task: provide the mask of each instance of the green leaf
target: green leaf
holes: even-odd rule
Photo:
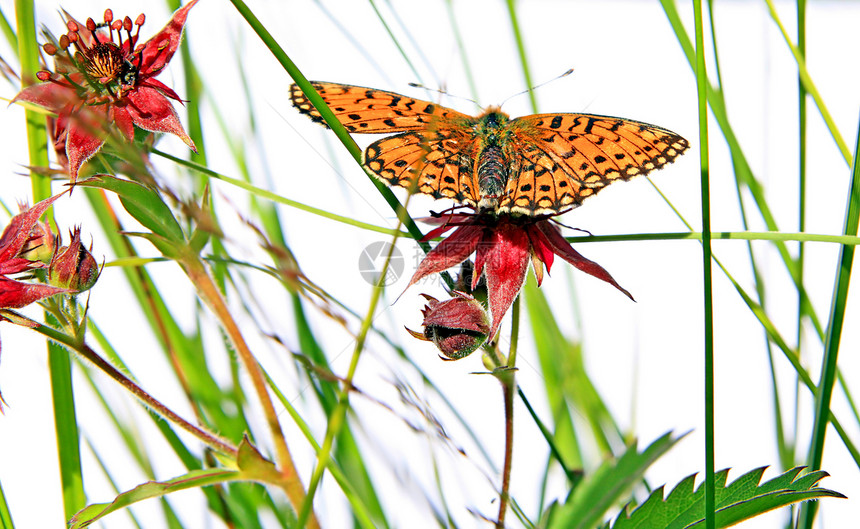
[[[751,470],[726,487],[728,468],[715,474],[716,498],[716,528],[728,527],[768,511],[794,503],[825,497],[845,498],[842,494],[828,489],[816,487],[817,482],[829,475],[823,471],[817,471],[798,476],[805,467],[796,467],[763,484],[758,485],[766,467]],[[674,529],[697,527],[704,524],[704,488],[702,484],[694,491],[695,474],[680,481],[664,501],[662,487],[654,491],[643,504],[630,513],[627,507],[615,522],[611,529],[637,529],[655,527]],[[605,529],[611,526],[607,523]]]
[[[153,189],[136,182],[121,179],[107,175],[100,175],[76,183],[81,186],[101,188],[116,193],[120,198],[122,204],[128,213],[132,215],[137,221],[157,235],[173,243],[180,243],[184,241],[184,236],[181,228],[167,204],[165,204],[160,194]]]
[[[674,439],[669,431],[641,452],[638,451],[635,443],[619,458],[607,460],[591,475],[587,477],[579,484],[566,502],[554,511],[550,524],[550,528],[583,529],[596,527],[601,521],[608,509],[620,499],[621,495],[641,479],[648,467],[677,443],[683,435]]]
[[[218,469],[206,469],[202,470],[196,470],[169,480],[161,482],[152,481],[144,483],[120,495],[111,503],[92,504],[79,511],[70,521],[70,529],[83,529],[106,515],[145,499],[160,497],[169,493],[209,485],[242,479],[242,473],[234,470]]]

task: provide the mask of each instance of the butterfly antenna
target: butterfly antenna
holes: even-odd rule
[[[593,236],[593,234],[589,231],[585,229],[570,226],[563,223],[554,218],[552,220],[555,224],[572,230],[581,232],[586,234],[589,236]]]
[[[443,88],[436,88],[428,87],[422,84],[418,83],[413,83],[411,82],[407,84],[411,87],[423,89],[428,91],[433,92],[446,96],[457,99],[468,101],[472,103],[481,108],[480,104],[472,99],[467,97],[459,96],[452,94]]]
[[[515,94],[512,95],[505,99],[499,106],[500,107],[504,105],[507,101],[513,98],[533,91],[552,82],[556,81],[573,73],[574,69],[572,68],[565,72],[553,78]]]

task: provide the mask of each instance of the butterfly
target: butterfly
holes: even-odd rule
[[[489,107],[480,115],[472,116],[429,102],[386,91],[351,85],[313,81],[313,86],[348,131],[352,133],[395,134],[372,142],[363,153],[363,166],[386,184],[410,189],[435,198],[449,198],[485,213],[535,216],[555,215],[573,208],[611,183],[646,174],[671,162],[690,146],[686,139],[671,131],[651,124],[615,117],[573,113],[535,114],[512,119],[497,107]],[[293,106],[316,122],[325,124],[320,114],[297,85],[292,83],[290,91]]]

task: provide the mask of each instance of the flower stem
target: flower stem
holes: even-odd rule
[[[515,366],[517,350],[520,308],[520,300],[519,295],[515,300],[512,307],[512,324],[511,345],[507,365],[495,372],[502,385],[505,416],[505,456],[502,475],[502,483],[500,495],[499,510],[496,523],[496,527],[500,529],[504,527],[509,496],[510,478],[512,466],[514,429],[513,412],[513,402],[516,389],[515,374]]]
[[[266,382],[261,369],[242,335],[238,325],[231,315],[219,290],[207,272],[203,263],[195,256],[187,256],[179,261],[201,298],[218,319],[250,377],[255,391],[261,404],[266,421],[271,433],[282,478],[281,485],[296,510],[305,503],[306,495],[298,475],[284,436],[272,401],[266,387]],[[311,512],[309,523],[311,527],[319,527],[314,512]]]
[[[163,418],[175,424],[212,448],[235,459],[238,453],[237,448],[225,440],[216,435],[188,422],[152,396],[87,345],[46,325],[40,325],[35,330],[74,351],[117,382],[131,393],[147,407]]]

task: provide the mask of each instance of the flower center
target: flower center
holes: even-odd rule
[[[120,76],[125,61],[122,53],[119,47],[111,41],[97,44],[82,54],[78,58],[83,65],[87,73],[92,77],[97,79],[100,83],[105,84],[115,80]]]
[[[86,74],[94,91],[101,94],[106,90],[114,100],[122,99],[128,91],[134,89],[138,81],[142,51],[137,46],[140,29],[146,19],[141,13],[134,22],[128,17],[114,20],[113,11],[109,9],[105,11],[103,23],[96,23],[91,17],[87,20],[85,26],[72,19],[67,20],[68,33],[60,37],[58,45],[52,45],[45,51],[51,55],[63,55],[69,57],[69,46],[76,48],[73,59],[73,68]]]

